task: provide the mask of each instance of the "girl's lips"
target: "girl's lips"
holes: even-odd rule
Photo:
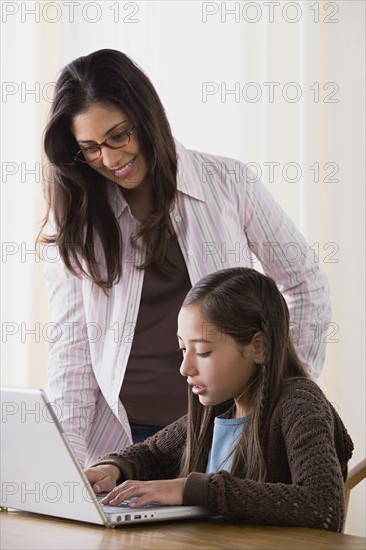
[[[192,390],[193,393],[197,395],[199,395],[205,391],[206,391],[206,387],[205,386],[193,385]]]

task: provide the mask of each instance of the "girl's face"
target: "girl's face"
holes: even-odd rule
[[[187,382],[191,386],[192,392],[198,396],[201,404],[205,406],[219,404],[231,398],[235,398],[236,406],[236,417],[248,414],[243,393],[259,367],[256,363],[261,361],[260,353],[258,347],[254,342],[258,335],[254,336],[252,343],[241,347],[232,337],[221,332],[213,325],[204,320],[201,315],[200,308],[195,305],[181,308],[178,318],[178,340],[183,353],[183,361],[180,368],[181,374],[187,377]]]
[[[135,128],[127,145],[119,149],[111,149],[102,145],[102,156],[93,162],[89,162],[89,166],[106,178],[116,183],[124,189],[131,190],[143,185],[148,185],[148,167],[146,159],[141,152]],[[111,105],[107,107],[100,104],[91,104],[87,110],[74,116],[72,121],[71,130],[81,149],[103,141],[109,138],[117,139],[120,133],[131,129],[133,125],[126,113],[122,110]]]

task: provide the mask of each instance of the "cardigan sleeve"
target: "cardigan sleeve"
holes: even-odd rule
[[[187,478],[184,491],[183,503],[206,506],[212,514],[223,516],[227,519],[247,523],[310,527],[327,529],[333,531],[341,531],[344,519],[344,485],[341,468],[334,440],[334,413],[326,399],[308,392],[299,390],[298,397],[284,401],[276,409],[286,449],[288,463],[291,475],[291,484],[263,482],[241,479],[223,471],[211,474],[191,473]],[[345,446],[343,457],[350,458],[353,446],[347,432],[343,438]],[[280,435],[279,431],[272,440],[273,450]],[[266,454],[271,461],[271,448],[266,448]]]
[[[271,195],[263,183],[242,164],[242,179],[234,188],[240,214],[251,252],[256,256],[263,268],[263,272],[274,279],[285,298],[290,312],[292,338],[299,356],[314,380],[318,377],[322,369],[325,356],[326,332],[330,328],[331,312],[330,290],[327,278],[314,251],[292,221]]]
[[[114,453],[109,453],[99,458],[91,467],[106,464],[111,464],[117,466],[121,473],[118,484],[127,479],[150,480],[165,479],[172,479],[178,477],[181,460],[186,441],[187,419],[186,415],[161,430],[156,434],[150,437],[143,442],[131,446]]]

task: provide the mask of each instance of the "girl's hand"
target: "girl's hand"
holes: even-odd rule
[[[101,465],[85,469],[84,472],[94,491],[96,493],[111,491],[116,485],[116,483],[119,478],[121,474],[119,469],[113,465]]]
[[[129,507],[138,507],[153,502],[162,505],[181,505],[183,501],[183,492],[186,478],[178,478],[178,479],[147,481],[142,481],[128,480],[115,488],[102,500],[102,504],[117,505],[128,498],[137,497]]]

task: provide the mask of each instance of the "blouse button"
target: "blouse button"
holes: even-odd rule
[[[175,216],[175,221],[178,222],[182,221],[181,220],[181,217],[178,215]]]

